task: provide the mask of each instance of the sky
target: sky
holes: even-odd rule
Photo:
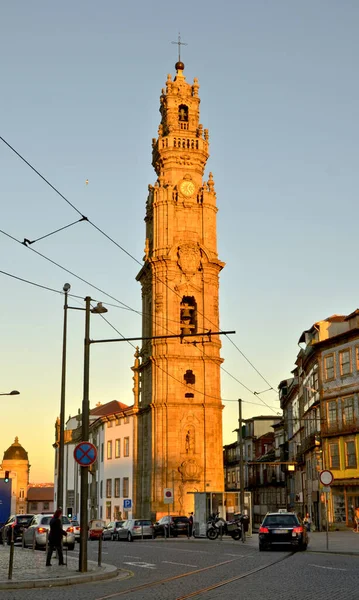
[[[293,370],[301,332],[331,314],[348,314],[359,306],[359,280],[356,269],[358,208],[359,88],[357,73],[359,4],[353,0],[284,0],[190,1],[64,0],[60,2],[14,0],[0,6],[1,136],[40,171],[75,206],[138,261],[143,261],[145,232],[144,217],[148,185],[157,180],[151,164],[151,139],[158,134],[160,94],[168,73],[175,74],[177,32],[186,44],[181,50],[187,80],[200,79],[201,121],[210,132],[210,155],[205,176],[212,170],[217,190],[219,258],[227,263],[220,277],[221,329],[237,331],[231,338],[238,348],[223,337],[222,355],[227,373],[222,372],[224,444],[235,440],[238,397],[243,398],[243,417],[278,413],[277,385]],[[53,481],[55,419],[59,413],[61,369],[63,298],[60,294],[35,287],[0,273],[1,394],[17,388],[21,395],[1,397],[0,456],[17,436],[30,455],[30,482]],[[118,303],[32,251],[36,250],[134,309],[141,311],[141,290],[135,279],[140,267],[136,261],[83,221],[31,246],[31,250],[0,232],[1,271],[61,291],[64,283],[69,281],[73,295]],[[25,238],[34,240],[77,220],[80,216],[0,140],[0,178],[1,230],[21,242]],[[99,344],[91,347],[90,406],[116,399],[131,405],[133,348],[127,344]],[[82,400],[84,318],[80,311],[69,311],[66,416],[77,414]],[[141,316],[122,308],[109,306],[108,321],[125,336],[141,335]],[[119,337],[99,316],[91,317],[91,338]],[[81,307],[84,301],[72,298],[70,305]]]

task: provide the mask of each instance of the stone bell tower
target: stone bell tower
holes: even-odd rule
[[[220,491],[224,489],[222,450],[222,408],[220,385],[220,336],[202,336],[203,332],[219,331],[219,274],[224,265],[218,258],[217,251],[215,183],[210,172],[207,181],[202,180],[209,153],[209,133],[200,123],[198,79],[188,84],[184,75],[184,64],[180,61],[175,65],[176,73],[174,80],[169,74],[160,98],[161,121],[158,130],[158,137],[152,140],[152,163],[158,180],[150,186],[146,207],[146,235],[144,265],[136,278],[142,285],[143,318],[142,337],[188,334],[192,337],[159,339],[144,341],[140,353],[141,359],[140,374],[141,396],[137,421],[136,476],[134,482],[134,508],[136,515],[145,517],[167,515],[168,505],[164,503],[164,488],[173,488],[174,502],[168,506],[172,514],[187,515],[194,508],[193,492]]]

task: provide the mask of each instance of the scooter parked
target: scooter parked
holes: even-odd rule
[[[241,515],[235,515],[234,519],[230,521],[226,521],[219,517],[219,513],[213,513],[207,522],[207,528],[206,535],[208,539],[213,540],[217,539],[219,535],[227,535],[231,536],[234,540],[240,540],[242,535]]]

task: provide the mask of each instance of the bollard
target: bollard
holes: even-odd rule
[[[25,544],[24,531],[22,533],[22,549],[26,548],[25,547]]]
[[[98,555],[98,566],[101,567],[102,561],[102,536],[99,537]]]
[[[187,524],[187,536],[189,540],[190,537],[190,526],[188,522]]]
[[[8,578],[10,580],[12,579],[13,567],[14,547],[14,529],[12,526],[11,530],[11,534],[10,551],[9,561]]]
[[[49,533],[47,529],[46,532],[46,540],[45,549],[46,555],[47,557],[48,547],[48,539]]]
[[[141,521],[141,538],[143,541],[143,521]]]
[[[222,542],[223,530],[223,525],[221,520],[220,525],[220,539]]]
[[[32,550],[34,551],[36,547],[36,532],[34,528],[33,531],[33,539]]]

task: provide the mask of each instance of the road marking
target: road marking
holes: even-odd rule
[[[348,569],[342,568],[341,568],[326,566],[319,565],[313,564],[308,565],[310,566],[323,569],[332,570],[344,571],[348,571]]]
[[[137,559],[141,559],[141,557],[130,555],[124,555],[124,557]]]
[[[192,565],[184,563],[180,563],[169,561],[162,561],[162,563],[170,564],[174,565],[185,566],[196,568],[198,568],[197,565]]]
[[[124,564],[128,565],[135,566],[143,568],[156,569],[156,566],[153,564],[145,562],[124,562]]]

